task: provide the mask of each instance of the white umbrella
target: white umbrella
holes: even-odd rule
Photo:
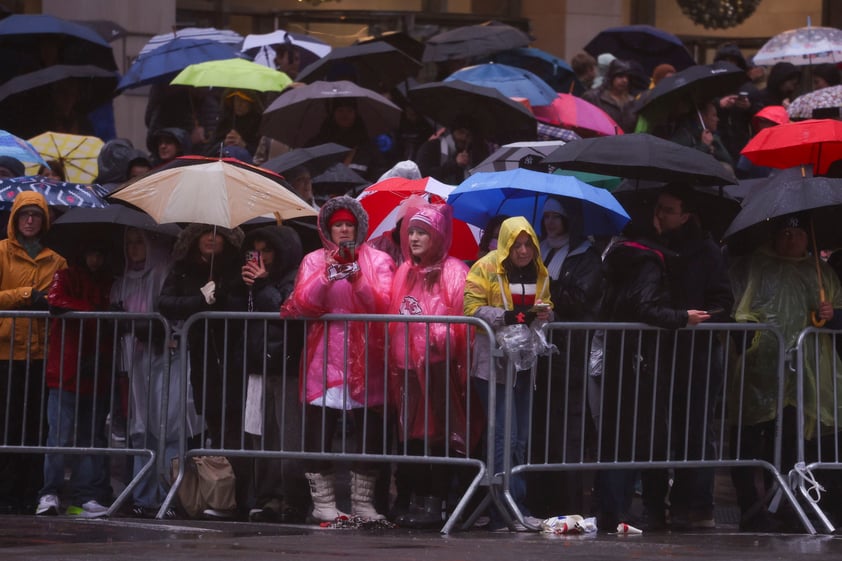
[[[207,28],[203,28],[189,27],[162,34],[153,36],[144,46],[138,54],[141,55],[153,50],[163,45],[176,38],[189,39],[206,39],[215,41],[221,43],[238,46],[242,43],[243,39],[242,35],[232,30],[222,30],[211,27]]]
[[[321,58],[331,52],[332,47],[328,44],[307,35],[290,33],[284,30],[277,30],[273,32],[262,34],[251,34],[246,36],[241,47],[241,52],[254,55],[254,62],[275,69],[274,59],[276,54],[271,45],[290,44],[302,51],[306,51],[315,58]]]
[[[233,228],[257,216],[270,213],[281,219],[316,215],[315,210],[291,191],[272,178],[273,173],[244,164],[238,164],[230,160],[217,160],[193,157],[190,161],[178,160],[168,168],[145,175],[111,193],[109,197],[130,203],[147,213],[158,223],[186,222],[211,224],[228,228]]]
[[[765,43],[755,55],[753,60],[755,64],[771,66],[779,62],[788,62],[797,66],[802,65],[842,62],[842,30],[828,27],[816,27],[808,26],[786,31],[775,36]]]

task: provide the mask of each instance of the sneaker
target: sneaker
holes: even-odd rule
[[[36,509],[36,515],[50,515],[54,516],[59,514],[60,504],[59,498],[55,495],[47,494],[39,498],[39,503]]]
[[[95,500],[89,500],[80,507],[78,506],[69,506],[66,510],[66,514],[72,516],[80,516],[84,518],[98,518],[106,516],[108,513],[108,508],[102,505]]]
[[[207,519],[228,520],[233,519],[236,514],[236,510],[205,509],[202,513],[203,517]]]

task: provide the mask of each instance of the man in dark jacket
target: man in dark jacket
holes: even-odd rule
[[[666,247],[676,254],[666,261],[672,307],[679,309],[696,309],[708,311],[715,322],[728,322],[733,305],[733,295],[723,256],[717,244],[699,226],[691,186],[674,184],[668,186],[659,194],[654,211],[654,225]],[[714,410],[717,395],[721,392],[724,359],[722,346],[716,338],[711,340],[706,332],[697,337],[691,332],[682,332],[677,335],[673,376],[672,415],[670,421],[673,439],[671,446],[676,459],[689,460],[712,459],[716,458]],[[714,472],[712,468],[676,469],[670,500],[673,527],[715,528],[713,508]]]
[[[598,461],[602,462],[657,461],[666,459],[666,412],[672,335],[657,330],[607,330],[593,341],[592,355],[601,353],[601,370],[593,369],[589,378],[589,401],[597,432],[601,436]],[[608,249],[603,264],[605,282],[600,320],[612,322],[641,322],[665,329],[673,330],[697,324],[711,317],[704,310],[675,308],[671,302],[665,260],[667,250],[648,240],[633,223],[624,230],[626,235]],[[628,510],[634,489],[635,474],[633,470],[607,470],[598,472],[595,486],[598,496],[598,527],[605,532],[613,532]],[[642,472],[643,502],[647,519],[646,530],[665,529],[665,500],[668,489],[667,470],[651,469]]]
[[[740,152],[751,137],[751,120],[755,113],[762,108],[761,93],[749,78],[747,62],[737,45],[733,43],[726,43],[719,48],[714,58],[714,62],[724,61],[732,63],[747,72],[745,83],[734,93],[719,98],[716,103],[719,116],[719,134],[724,145],[734,162],[739,159]]]

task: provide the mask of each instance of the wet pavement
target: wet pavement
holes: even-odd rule
[[[841,559],[842,555],[842,536],[786,534],[782,535],[740,533],[732,526],[697,532],[649,533],[633,536],[610,535],[552,536],[533,533],[494,533],[476,530],[443,536],[434,531],[322,529],[312,526],[192,521],[140,521],[132,519],[88,520],[66,517],[2,516],[0,520],[0,559],[6,561],[55,559],[68,561],[115,560],[159,561],[164,560],[251,560],[335,561],[343,559],[373,561],[453,561],[474,560],[491,561],[516,559],[520,561],[563,559],[604,560],[616,559],[741,560]]]

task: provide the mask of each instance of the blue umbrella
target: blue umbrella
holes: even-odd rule
[[[137,58],[120,81],[117,87],[118,91],[158,83],[168,83],[181,71],[189,65],[214,60],[222,60],[238,57],[237,47],[207,39],[188,39],[176,38],[155,49],[141,55]]]
[[[26,164],[38,163],[36,164],[46,165],[45,161],[36,149],[28,142],[4,130],[0,130],[0,155],[12,157]]]
[[[104,208],[106,204],[97,193],[96,189],[91,185],[66,182],[38,176],[23,176],[25,177],[5,178],[0,181],[0,209],[10,209],[16,196],[20,193],[26,191],[35,191],[41,193],[45,198],[48,205],[58,207],[77,207]]]
[[[22,15],[12,15],[0,21],[0,53],[3,57],[4,67],[1,73],[3,81],[19,74],[33,71],[42,67],[41,50],[53,45],[57,59],[53,64],[83,64],[92,65],[112,71],[117,70],[111,45],[92,29],[86,25],[43,14],[26,14]]]
[[[649,77],[658,64],[669,63],[679,71],[697,63],[691,55],[680,39],[671,33],[649,25],[630,25],[608,28],[603,30],[598,34],[584,47],[585,51],[595,57],[603,53],[610,53],[619,59],[639,61]]]
[[[491,55],[490,60],[496,62],[528,70],[538,76],[557,92],[569,93],[580,95],[584,92],[584,88],[576,78],[571,66],[564,60],[545,51],[534,47],[507,50]]]
[[[507,97],[519,97],[528,99],[530,103],[535,106],[550,105],[558,93],[539,77],[526,69],[495,63],[487,63],[464,68],[455,72],[446,78],[445,82],[457,80],[476,85],[495,89]]]
[[[481,172],[470,176],[451,192],[446,202],[453,207],[454,216],[466,222],[482,227],[493,217],[502,214],[513,216],[523,216],[539,231],[544,202],[550,196],[560,197],[571,203],[570,207],[582,212],[583,235],[613,235],[619,233],[630,219],[628,214],[610,192],[587,184],[572,176],[556,175],[519,168],[500,172]]]

